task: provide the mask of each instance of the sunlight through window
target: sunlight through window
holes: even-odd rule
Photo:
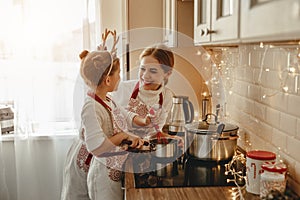
[[[0,23],[1,27],[0,36],[0,106],[12,106],[15,113],[16,121],[18,127],[15,131],[26,134],[48,135],[75,129],[73,107],[74,88],[79,74],[80,60],[79,55],[83,48],[83,13],[84,1],[80,0],[53,0],[49,1],[31,0],[27,1],[15,0],[0,0]]]

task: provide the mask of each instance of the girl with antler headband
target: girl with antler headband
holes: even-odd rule
[[[73,144],[68,152],[63,179],[63,188],[61,196],[62,200],[66,199],[70,200],[87,199],[122,199],[123,196],[121,188],[120,178],[122,166],[127,156],[126,147],[122,142],[127,141],[132,148],[140,148],[144,141],[139,137],[128,132],[125,119],[126,113],[111,100],[107,95],[108,92],[112,92],[118,88],[120,77],[120,64],[119,60],[115,55],[115,44],[117,43],[116,32],[106,30],[102,36],[103,40],[103,44],[94,52],[83,51],[79,57],[82,59],[80,72],[83,79],[90,88],[81,112],[81,121],[80,136]],[[112,51],[108,52],[105,46],[105,42],[110,32],[114,38],[114,43]]]

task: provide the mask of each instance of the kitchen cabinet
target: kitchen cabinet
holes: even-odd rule
[[[164,31],[164,41],[163,41],[166,45],[170,47],[174,47],[177,46],[177,35],[175,32],[177,29],[177,25],[176,21],[177,15],[177,5],[176,0],[164,0],[163,5],[163,26],[165,30]]]
[[[166,45],[170,47],[189,46],[193,46],[193,10],[194,12],[193,5],[193,0],[163,0],[163,36],[164,40],[163,41]]]
[[[241,23],[240,36],[243,41],[249,41],[253,42],[258,41],[266,41],[289,40],[300,39],[300,0],[275,0],[277,1],[269,0],[242,0],[241,3]]]
[[[197,45],[208,43],[226,43],[230,42],[237,41],[239,37],[239,0],[214,0],[210,1],[204,0],[194,0],[194,43]]]

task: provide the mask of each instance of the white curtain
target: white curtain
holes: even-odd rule
[[[2,142],[0,139],[0,199],[2,200],[2,199],[4,200],[9,198],[9,196],[6,180],[4,164],[2,148]]]
[[[72,140],[77,134],[79,112],[83,98],[83,91],[84,87],[79,75],[80,60],[79,55],[83,49],[89,49],[91,43],[95,46],[95,4],[95,0],[53,0],[49,1],[39,0],[0,0],[0,92],[0,105],[12,106],[15,115],[14,132],[6,135],[0,135],[0,139],[6,137],[11,137],[14,141],[14,155],[15,165],[15,173],[16,185],[6,184],[4,162],[2,151],[0,151],[0,200],[41,200],[54,200],[59,199],[62,181],[62,174],[65,157]]]

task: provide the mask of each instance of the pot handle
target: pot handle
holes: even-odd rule
[[[220,135],[221,135],[224,129],[225,126],[226,125],[222,123],[218,125],[217,129],[217,133]]]
[[[122,141],[121,144],[125,144],[130,145],[132,144],[132,141],[126,140],[126,139]],[[143,147],[144,146],[146,146],[153,145],[148,142],[149,141],[144,141]]]
[[[183,101],[184,113],[185,119],[185,123],[191,123],[194,119],[194,108],[192,103],[188,99]]]
[[[202,120],[204,121],[208,124],[217,124],[217,115],[216,115],[212,113],[207,113],[209,114],[206,114],[204,119]],[[215,122],[211,123],[207,121],[208,119],[208,117],[209,115],[214,116],[214,121]]]

